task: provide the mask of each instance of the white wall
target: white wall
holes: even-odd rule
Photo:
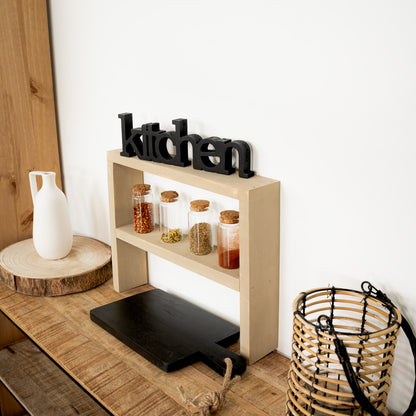
[[[105,150],[121,147],[119,112],[132,112],[136,126],[157,120],[168,129],[173,118],[188,118],[189,132],[249,141],[254,149],[254,168],[258,174],[281,180],[280,352],[290,355],[292,327],[291,302],[300,291],[330,284],[358,289],[360,281],[367,279],[390,294],[415,327],[416,253],[416,198],[415,193],[416,157],[416,3],[412,1],[280,1],[276,0],[236,1],[167,0],[149,1],[50,0],[50,4],[58,112],[65,189],[69,199],[74,231],[109,242]],[[165,289],[174,291],[238,323],[238,294],[153,257],[150,262],[151,282]],[[395,379],[389,402],[392,410],[402,412],[410,395],[413,374],[406,342],[402,338],[395,365]]]

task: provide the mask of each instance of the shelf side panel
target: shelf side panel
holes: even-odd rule
[[[119,292],[122,292],[136,287],[148,283],[147,255],[146,251],[117,238],[115,248],[117,261],[113,261],[113,279],[114,289]]]
[[[113,207],[114,221],[114,227],[118,227],[132,222],[133,218],[132,199],[132,187],[136,184],[143,183],[143,171],[138,170],[114,163],[109,162],[109,167],[112,166],[112,191],[109,196],[113,206],[112,208],[110,205],[110,214]],[[110,185],[110,177],[109,179],[109,187]]]
[[[114,289],[119,292],[125,291],[148,282],[147,265],[147,257],[146,252],[123,241],[117,239],[116,232],[116,227],[130,223],[132,218],[131,188],[138,183],[143,183],[143,172],[133,169],[108,161],[108,175],[110,223],[111,239],[112,257],[113,279]]]
[[[278,324],[279,266],[280,216],[280,183],[276,182],[267,186],[250,191],[245,198],[240,199],[240,326],[240,353],[253,363],[278,347]]]

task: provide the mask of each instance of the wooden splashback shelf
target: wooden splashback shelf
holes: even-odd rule
[[[148,283],[147,266],[147,252],[152,253],[223,285],[240,292],[240,352],[251,364],[277,348],[278,336],[278,292],[279,270],[280,200],[280,182],[269,178],[258,176],[248,179],[239,178],[237,174],[228,176],[195,170],[191,166],[184,168],[120,156],[120,149],[107,152],[110,208],[110,217],[114,288],[120,292]],[[188,252],[187,241],[169,247],[161,242],[157,231],[147,234],[134,233],[132,222],[131,189],[134,184],[143,183],[143,171],[148,173],[237,199],[239,203],[240,219],[240,270],[228,270],[220,268],[217,264],[216,250],[208,256],[194,256]]]

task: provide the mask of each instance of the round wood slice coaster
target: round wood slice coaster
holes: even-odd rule
[[[25,294],[37,296],[58,296],[87,290],[107,281],[112,276],[111,261],[111,250],[109,246],[97,240],[88,237],[74,236],[71,252],[64,258],[56,260],[46,260],[39,256],[34,247],[32,238],[14,244],[0,251],[0,280],[16,291]]]

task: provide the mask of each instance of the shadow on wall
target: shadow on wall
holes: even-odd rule
[[[66,190],[72,226],[74,234],[83,235],[94,238],[110,245],[109,220],[109,212],[107,194],[107,190],[103,184],[98,182],[97,177],[89,175],[88,172],[78,168],[71,169],[71,181],[66,182]]]

